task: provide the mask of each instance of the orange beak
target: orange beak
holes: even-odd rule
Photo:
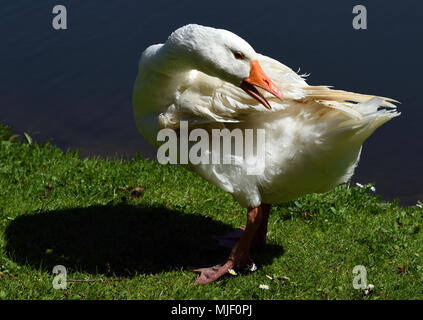
[[[243,80],[240,86],[245,92],[254,98],[262,104],[268,109],[272,109],[269,103],[264,97],[256,88],[255,86],[259,87],[265,90],[281,100],[283,99],[283,95],[279,88],[271,81],[269,77],[265,74],[257,60],[251,61],[251,66],[250,73],[249,77]]]

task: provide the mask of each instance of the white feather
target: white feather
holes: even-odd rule
[[[358,94],[331,89],[325,86],[309,86],[304,78],[274,59],[258,54],[242,39],[227,31],[191,25],[179,31],[174,32],[165,45],[156,45],[147,49],[141,58],[138,76],[134,86],[133,98],[135,121],[141,133],[153,144],[157,145],[155,138],[160,127],[178,129],[180,121],[187,120],[191,128],[198,127],[210,130],[214,128],[265,129],[266,135],[264,172],[259,175],[247,175],[248,167],[245,161],[240,164],[188,164],[187,168],[196,172],[205,179],[231,194],[243,207],[255,207],[263,203],[278,203],[294,199],[308,193],[324,192],[350,179],[359,160],[362,143],[382,124],[399,115],[391,99]],[[270,111],[239,88],[228,74],[245,73],[243,69],[236,70],[229,56],[222,53],[222,43],[245,50],[260,63],[264,71],[284,94],[284,100],[280,101],[269,93],[261,91],[272,107]],[[208,51],[222,54],[216,56]],[[203,43],[207,43],[206,51]]]

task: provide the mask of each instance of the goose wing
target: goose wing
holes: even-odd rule
[[[178,127],[181,120],[188,121],[190,126],[201,126],[241,122],[249,118],[265,113],[276,112],[291,107],[295,107],[301,104],[319,105],[324,108],[341,111],[345,116],[357,119],[376,111],[379,106],[386,107],[395,113],[397,101],[393,99],[332,89],[328,86],[309,86],[305,80],[305,75],[301,75],[274,59],[258,54],[258,60],[264,71],[269,77],[280,89],[285,96],[282,102],[266,91],[258,89],[273,107],[270,111],[256,100],[247,94],[240,88],[218,78],[212,77],[195,70],[191,71],[179,89],[176,101],[160,117],[161,127]],[[366,103],[369,99],[373,103]]]

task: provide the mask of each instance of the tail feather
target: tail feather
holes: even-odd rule
[[[334,132],[349,131],[354,140],[359,141],[361,144],[366,139],[379,127],[393,118],[398,116],[401,114],[397,110],[392,108],[386,109],[381,109],[379,108],[382,103],[382,98],[377,97],[373,97],[361,103],[354,104],[354,109],[350,109],[349,111],[341,110],[350,115],[349,119],[340,122]],[[338,108],[331,106],[330,107],[340,110]],[[355,116],[359,113],[359,117]]]
[[[313,101],[319,104],[342,112],[345,117],[339,117],[334,115],[339,121],[327,133],[336,136],[343,132],[350,135],[355,140],[361,143],[375,131],[379,127],[393,118],[400,115],[395,104],[400,102],[390,98],[355,93],[339,90],[333,90],[326,86],[309,86],[304,88],[306,93],[306,101]]]
[[[304,88],[306,95],[306,99],[318,100],[331,101],[345,102],[350,101],[358,103],[363,102],[376,97],[382,100],[380,105],[384,107],[396,108],[395,103],[399,103],[398,101],[390,98],[356,93],[339,90],[334,90],[327,86],[309,86]]]

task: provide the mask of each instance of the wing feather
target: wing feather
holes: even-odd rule
[[[340,111],[349,118],[356,119],[361,119],[372,113],[377,112],[378,106],[392,109],[390,116],[396,111],[396,100],[389,98],[332,89],[328,86],[311,86],[306,83],[305,78],[276,60],[259,54],[258,59],[264,71],[269,77],[280,89],[285,96],[282,102],[266,91],[259,89],[272,106],[272,110],[267,109],[240,88],[229,83],[195,70],[187,77],[187,82],[183,86],[176,102],[167,109],[165,113],[161,115],[161,127],[177,126],[180,120],[186,120],[193,125],[233,123],[240,122],[249,117],[253,117],[260,114],[270,112],[276,112],[290,108],[306,108],[308,103],[312,106],[319,105],[324,108]]]
[[[330,101],[345,102],[350,101],[358,103],[366,101],[373,98],[380,98],[382,101],[380,106],[395,108],[397,107],[392,103],[399,103],[398,101],[390,98],[370,95],[350,92],[345,91],[341,90],[334,90],[327,86],[307,86],[303,88],[306,94],[306,99],[317,100]]]

